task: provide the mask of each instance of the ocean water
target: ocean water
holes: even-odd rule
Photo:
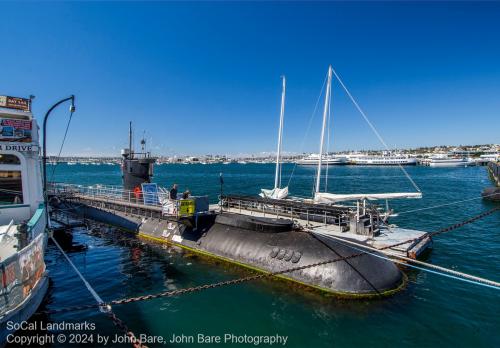
[[[378,300],[349,300],[333,298],[299,288],[282,281],[258,281],[172,297],[115,306],[114,310],[135,334],[161,335],[168,340],[174,335],[277,335],[287,336],[287,347],[351,347],[358,346],[381,347],[395,346],[416,347],[500,347],[500,291],[490,289],[418,271],[407,271],[409,282],[404,290],[391,297]],[[178,289],[240,277],[248,274],[246,270],[180,252],[167,247],[155,246],[123,236],[120,230],[104,230],[95,233],[79,230],[74,232],[74,242],[81,247],[68,253],[72,260],[105,301],[120,298]],[[491,185],[484,167],[450,168],[407,167],[407,171],[423,191],[424,199],[392,201],[390,206],[401,214],[390,221],[402,227],[431,231],[450,225],[491,208],[494,204],[478,199],[483,188]],[[431,263],[500,281],[500,214],[496,213],[479,221],[435,238],[434,247],[426,259]],[[260,188],[273,187],[274,166],[269,164],[201,165],[156,165],[154,181],[163,186],[178,183],[181,191],[189,188],[193,194],[208,194],[214,203],[219,192],[219,172],[224,176],[224,193],[257,194]],[[341,193],[413,191],[411,184],[398,167],[383,167],[337,166],[329,168],[328,191]],[[54,246],[49,244],[46,260],[51,279],[49,295],[42,308],[46,310],[93,303],[93,299]],[[59,164],[54,172],[53,180],[81,184],[121,184],[120,166]],[[45,322],[93,322],[96,326],[95,333],[112,336],[119,333],[110,320],[95,309],[49,315],[41,314],[35,317]],[[314,168],[284,164],[283,169],[283,185],[289,184],[291,195],[311,196],[315,172]],[[213,346],[255,346],[227,343],[218,345],[168,344],[180,347]],[[424,210],[417,210],[465,199],[472,199],[460,204]],[[53,346],[74,347],[79,345],[66,343]],[[127,346],[110,343],[106,346]]]

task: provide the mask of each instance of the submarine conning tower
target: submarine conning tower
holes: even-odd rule
[[[125,192],[132,191],[137,187],[141,188],[141,184],[150,182],[154,172],[153,171],[156,158],[151,156],[150,152],[146,152],[146,142],[144,138],[141,141],[141,152],[136,153],[133,148],[132,135],[132,124],[130,121],[129,128],[129,147],[125,149],[122,149],[121,153],[123,158],[122,165],[122,173],[123,187]]]

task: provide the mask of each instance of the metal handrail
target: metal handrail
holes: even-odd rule
[[[281,201],[254,199],[253,197],[231,196],[222,196],[222,207],[228,209],[234,208],[238,211],[245,210],[252,212],[262,213],[264,216],[268,215],[278,218],[306,220],[308,225],[311,222],[321,222],[327,225],[335,225],[341,228],[348,225],[350,218],[351,211],[346,209],[340,210],[324,210],[321,214],[317,213],[320,207],[312,205],[310,209],[307,205],[297,206]]]
[[[125,190],[122,186],[108,185],[99,185],[101,184],[87,186],[63,183],[49,183],[48,194],[60,195],[80,196],[91,199],[114,203],[122,203],[132,205],[138,205],[142,208],[154,207],[162,209],[162,215],[175,216],[177,218],[190,215],[180,214],[180,207],[184,199],[170,199],[168,191],[162,190],[151,194],[140,191],[135,192],[130,190]],[[168,212],[166,209],[172,207],[173,214]],[[185,200],[196,199],[195,195]]]

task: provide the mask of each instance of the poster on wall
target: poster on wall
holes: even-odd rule
[[[32,142],[32,124],[31,120],[7,119],[1,119],[0,124],[0,141]]]
[[[21,273],[23,297],[27,296],[42,276],[45,271],[45,265],[43,257],[44,242],[43,235],[39,235],[31,244],[29,248],[24,249],[19,255],[19,265]]]

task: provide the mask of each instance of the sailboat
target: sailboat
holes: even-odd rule
[[[409,198],[422,198],[422,192],[399,193],[401,192],[391,193],[365,194],[337,194],[325,192],[320,192],[322,167],[322,163],[324,156],[324,141],[328,115],[330,110],[331,98],[331,89],[333,70],[331,64],[328,69],[328,73],[327,82],[324,105],[320,143],[318,163],[314,197],[314,203],[329,204],[345,201],[359,201],[388,199]]]
[[[264,198],[279,199],[285,199],[288,195],[288,187],[281,188],[281,162],[282,140],[283,129],[284,119],[285,99],[286,91],[286,80],[285,76],[282,76],[282,94],[281,99],[280,118],[278,135],[277,154],[276,159],[275,178],[274,189],[271,190],[267,189],[261,189],[260,196]]]

